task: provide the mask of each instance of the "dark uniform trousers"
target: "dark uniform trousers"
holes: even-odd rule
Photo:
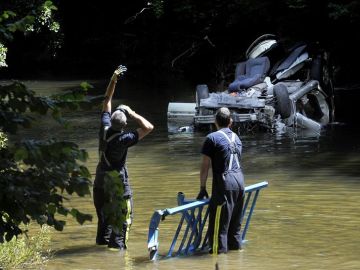
[[[241,228],[242,212],[244,201],[244,179],[241,171],[235,171],[237,172],[230,171],[222,175],[214,176],[213,183],[212,195],[209,206],[210,207],[209,218],[209,226],[208,230],[209,236],[210,253],[225,253],[229,250],[236,250],[241,248],[242,237],[241,234]]]
[[[125,196],[124,198],[127,204],[126,211],[122,213],[126,216],[125,222],[123,224],[122,228],[115,228],[108,224],[103,209],[105,203],[107,199],[103,188],[94,186],[93,191],[93,199],[98,219],[97,233],[96,238],[96,243],[100,245],[108,245],[109,247],[120,248],[127,248],[127,243],[130,227],[132,223],[133,217],[133,201],[132,196]],[[96,176],[101,175],[100,173]],[[130,193],[132,191],[129,189]]]

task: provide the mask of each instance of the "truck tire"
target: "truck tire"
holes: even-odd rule
[[[199,107],[201,98],[202,99],[204,99],[209,97],[209,90],[207,85],[206,84],[196,85],[196,103],[197,107]]]
[[[323,91],[330,97],[330,96],[334,96],[334,89],[332,79],[333,75],[328,53],[322,53],[324,54],[319,54],[315,56],[312,62],[310,73],[310,78],[318,81]]]
[[[275,105],[275,112],[279,114],[283,120],[291,116],[291,102],[289,98],[289,94],[286,86],[282,84],[277,84],[279,85],[275,85],[273,91],[274,89]]]
[[[333,84],[333,74],[330,62],[328,53],[322,53],[324,54],[319,54],[313,59],[311,68],[310,77],[312,79],[318,80],[321,88],[327,95],[327,102],[329,106],[330,112],[330,121],[335,121],[335,104],[334,100],[335,96],[335,92]]]

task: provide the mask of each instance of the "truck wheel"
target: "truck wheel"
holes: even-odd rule
[[[282,84],[277,84],[279,85],[275,85],[273,91],[274,89],[275,105],[275,109],[276,113],[280,114],[281,118],[284,119],[290,117],[291,113],[291,102],[289,98],[289,94],[286,86]]]
[[[318,80],[322,90],[326,93],[327,97],[326,99],[329,107],[329,116],[331,122],[335,121],[335,102],[334,104],[335,93],[333,83],[333,72],[330,59],[329,53],[324,52],[315,56],[312,62],[310,77],[312,79]]]
[[[310,78],[318,81],[322,89],[327,95],[329,97],[333,97],[334,95],[334,89],[332,80],[333,74],[329,58],[329,54],[325,52],[326,53],[319,54],[315,56],[312,62],[312,64],[310,72]]]
[[[209,97],[209,90],[207,85],[205,84],[201,84],[203,85],[197,85],[196,88],[196,104],[198,108],[200,105],[200,101],[201,99],[205,99]]]

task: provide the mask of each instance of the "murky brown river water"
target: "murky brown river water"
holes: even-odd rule
[[[171,95],[157,90],[149,91],[140,86],[119,85],[124,88],[116,102],[128,104],[155,124],[154,132],[129,151],[128,163],[135,204],[134,221],[130,235],[129,249],[125,252],[115,252],[95,245],[96,216],[91,197],[71,198],[70,205],[93,215],[93,221],[82,226],[69,218],[64,231],[52,233],[52,248],[56,253],[45,269],[185,269],[214,269],[217,261],[221,270],[226,269],[360,269],[360,145],[359,138],[360,132],[341,125],[333,127],[318,138],[296,138],[265,133],[240,137],[244,144],[242,163],[246,179],[246,186],[265,180],[269,182],[269,187],[261,192],[247,236],[247,242],[242,252],[233,252],[215,257],[207,254],[179,258],[163,259],[154,262],[148,261],[147,238],[149,222],[154,210],[176,206],[176,196],[178,191],[182,191],[189,197],[195,197],[198,191],[200,158],[199,152],[205,133],[168,135],[166,125],[166,113],[168,100],[193,102],[194,95],[189,86],[185,92],[180,86]],[[75,129],[61,133],[55,123],[38,129],[49,136],[59,135],[70,140],[75,141],[83,148],[87,149],[90,155],[87,165],[94,174],[97,161],[97,137],[99,122],[99,112],[97,107],[90,111],[72,113],[67,115]],[[160,254],[164,254],[169,246],[172,235],[167,231],[175,217],[169,217],[160,227]],[[41,94],[51,85],[52,89],[67,86],[72,82],[45,83],[27,82],[30,86]]]

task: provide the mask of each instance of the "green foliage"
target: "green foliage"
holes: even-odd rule
[[[359,22],[360,16],[359,12],[360,10],[360,5],[359,1],[349,1],[346,3],[340,3],[337,1],[333,1],[335,2],[330,2],[328,5],[329,13],[329,17],[337,22],[340,18],[341,19],[349,20],[350,23],[357,22]]]
[[[0,26],[2,37],[10,41],[14,37],[11,35],[17,31],[24,32],[30,32],[34,31],[39,32],[45,29],[55,32],[59,32],[59,24],[54,18],[54,12],[57,8],[52,1],[44,1],[36,0],[26,1],[16,0],[10,7],[15,10],[4,10],[0,16]]]
[[[4,240],[8,241],[23,231],[19,228],[21,224],[27,224],[33,219],[39,224],[52,226],[57,230],[63,230],[65,221],[57,219],[58,215],[66,216],[70,214],[81,224],[92,219],[90,215],[84,214],[76,209],[68,209],[63,204],[67,199],[64,194],[83,196],[90,194],[91,174],[83,164],[88,156],[85,150],[80,149],[74,142],[59,141],[55,139],[41,140],[23,140],[19,142],[6,143],[6,133],[16,134],[19,126],[27,128],[31,127],[36,114],[40,115],[50,113],[59,123],[64,123],[61,112],[62,109],[74,109],[81,108],[81,104],[92,105],[92,99],[86,97],[87,91],[83,88],[90,87],[87,83],[81,88],[50,97],[37,97],[21,83],[15,82],[8,85],[0,86],[0,129],[5,133],[1,133],[0,164],[0,243]]]
[[[164,0],[153,0],[152,3],[152,9],[156,17],[159,18],[164,14]]]
[[[57,26],[53,26],[54,22],[52,19],[52,15],[53,16],[52,12],[57,10],[57,7],[51,2],[53,1],[45,1],[44,4],[39,7],[38,10],[40,14],[39,18],[39,22],[43,25],[47,25],[49,28],[50,29],[55,31],[56,33],[58,29],[58,28],[56,29]]]
[[[7,48],[4,45],[0,43],[0,69],[1,67],[5,67],[7,66],[6,61]]]
[[[60,24],[54,19],[54,12],[57,8],[52,1],[34,0],[27,1],[19,0],[15,0],[8,6],[14,10],[4,10],[0,15],[0,67],[7,67],[6,60],[7,47],[6,43],[13,41],[15,32],[22,32],[26,34],[33,32],[39,33],[45,30],[55,33],[59,32],[60,28]],[[53,42],[58,44],[59,40]],[[2,7],[0,3],[0,10]]]
[[[5,148],[6,148],[8,139],[7,138],[6,134],[0,131],[0,149]]]
[[[37,115],[51,114],[54,119],[60,123],[66,123],[61,114],[61,110],[68,109],[72,110],[90,106],[92,101],[86,94],[91,85],[83,83],[80,88],[50,97],[38,97],[19,82],[0,86],[0,199],[0,242],[9,241],[14,237],[22,233],[21,225],[34,220],[41,225],[46,224],[53,227],[57,230],[63,230],[66,221],[58,219],[59,215],[65,216],[70,214],[81,224],[92,218],[90,215],[84,214],[76,209],[67,209],[63,203],[67,199],[65,194],[83,196],[90,194],[91,176],[87,168],[83,164],[87,158],[87,153],[72,142],[63,142],[55,139],[43,140],[23,140],[19,142],[7,141],[8,134],[15,134],[19,127],[30,128]],[[52,1],[46,0],[16,0],[9,3],[1,3],[0,7],[3,11],[0,15],[0,67],[6,67],[6,55],[7,51],[6,42],[11,42],[14,37],[14,33],[19,31],[25,34],[34,31],[39,32],[45,29],[54,32],[59,31],[59,24],[55,21],[53,12],[58,10]]]
[[[48,246],[49,246],[51,238],[50,227],[45,225],[41,227],[41,229],[38,233],[33,236],[29,238],[25,235],[18,238],[13,238],[12,240],[5,242],[0,245],[0,268],[5,270],[10,269],[30,269],[41,268],[47,261],[51,254],[51,251]]]
[[[122,225],[125,221],[125,213],[127,209],[126,201],[125,201],[123,196],[124,192],[124,188],[122,179],[117,171],[112,171],[106,173],[104,180],[104,189],[105,193],[106,201],[104,205],[104,213],[107,219],[107,223],[111,225],[115,228],[122,228]]]
[[[28,15],[12,23],[7,24],[7,30],[12,33],[15,33],[16,31],[25,32],[29,30],[31,28],[35,21],[35,17],[30,15]],[[11,40],[13,38],[11,34],[8,36]]]
[[[0,86],[1,109],[0,114],[0,127],[5,131],[13,134],[17,132],[18,126],[21,126],[27,128],[31,127],[31,123],[34,118],[32,114],[24,113],[28,111],[40,114],[45,114],[49,111],[56,120],[60,123],[64,123],[61,113],[61,109],[69,109],[73,110],[81,108],[88,108],[93,105],[93,103],[98,101],[100,97],[87,97],[87,89],[93,87],[87,83],[82,83],[81,88],[67,91],[60,94],[49,97],[39,97],[35,96],[34,92],[26,88],[25,85],[19,82],[15,82],[11,84]]]

